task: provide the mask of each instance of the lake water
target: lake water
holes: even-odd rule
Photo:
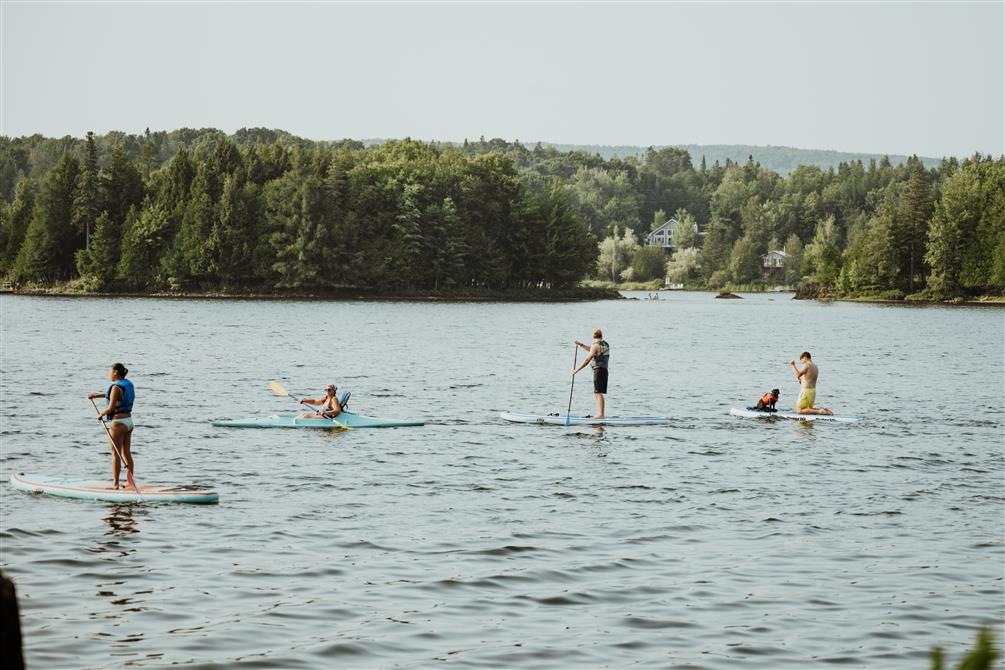
[[[802,302],[777,293],[724,302],[704,293],[663,293],[664,300],[550,304],[2,298],[2,570],[17,583],[29,668],[427,668],[432,666],[550,668],[926,668],[931,647],[941,644],[954,663],[973,642],[977,627],[990,624],[1001,642],[1005,596],[1005,459],[1003,455],[1003,309]],[[104,388],[109,364],[124,361],[137,388],[134,442],[139,482],[207,484],[221,493],[219,506],[130,506],[22,494],[5,483],[13,471],[86,479],[108,475],[107,445],[84,394]],[[586,340],[598,325],[612,346],[609,414],[668,413],[668,427],[569,428],[503,424],[499,412],[565,412],[575,339]],[[426,418],[426,427],[343,432],[213,428],[210,419],[264,415],[294,408],[266,390],[269,379],[281,380],[293,393],[319,394],[329,381],[353,390],[353,410],[377,417]],[[726,415],[730,406],[750,406],[765,389],[782,388],[780,407],[792,407],[799,388],[786,364],[808,348],[821,368],[817,405],[867,417],[858,425],[741,419]],[[574,411],[594,410],[588,369],[576,379]]]

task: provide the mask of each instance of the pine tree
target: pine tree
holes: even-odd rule
[[[562,183],[555,181],[541,204],[545,229],[545,247],[543,257],[543,275],[546,282],[557,288],[570,286],[576,283],[594,266],[597,255],[597,245],[596,238],[585,224],[576,217]]]
[[[101,185],[98,211],[107,211],[113,223],[121,227],[124,223],[127,215],[131,207],[139,205],[143,198],[143,184],[141,175],[129,159],[121,142],[114,147],[110,161],[106,169],[101,172],[100,179]]]
[[[393,226],[395,233],[395,265],[394,272],[402,283],[410,289],[415,287],[416,280],[424,269],[422,262],[425,244],[420,223],[422,216],[417,200],[421,186],[409,184],[403,188],[401,203]]]
[[[54,245],[43,219],[41,216],[34,216],[27,229],[25,239],[19,250],[11,274],[16,281],[22,282],[43,282],[55,278],[53,258],[54,254]]]
[[[210,245],[217,277],[226,285],[235,285],[239,280],[253,275],[251,264],[253,251],[256,239],[256,232],[250,214],[247,195],[244,190],[243,176],[240,170],[234,175],[226,177],[219,207],[219,215],[214,224],[210,238]]]
[[[98,280],[100,286],[106,286],[116,275],[120,252],[120,235],[118,227],[111,219],[107,212],[103,212],[97,219],[90,246],[77,252],[76,257],[77,269],[80,275],[93,277]]]
[[[935,208],[928,234],[928,242],[925,258],[931,269],[928,279],[928,286],[935,294],[946,297],[957,295],[962,288],[961,275],[966,244],[973,236],[979,222],[981,206],[981,184],[976,170],[966,169],[950,177],[944,182],[940,199]]]
[[[89,131],[86,136],[84,156],[77,182],[73,205],[73,226],[84,238],[84,244],[85,248],[89,246],[92,232],[99,214],[100,187],[98,165],[97,150],[94,138],[94,133]]]
[[[14,273],[20,280],[41,281],[56,279],[68,279],[74,272],[74,255],[81,237],[77,235],[72,222],[74,197],[80,162],[68,152],[64,153],[50,172],[40,192],[37,204],[16,261]]]
[[[116,273],[130,285],[143,288],[158,284],[161,277],[160,268],[161,257],[167,245],[167,235],[170,225],[170,221],[166,211],[158,204],[147,201],[139,214],[134,206],[128,213],[123,233],[121,254]]]
[[[448,197],[439,204],[428,207],[423,218],[427,221],[426,250],[426,258],[433,281],[433,289],[438,290],[442,284],[451,284],[458,283],[463,269],[463,260],[466,249],[460,233],[456,209],[452,199]]]
[[[35,190],[31,181],[23,177],[16,185],[13,203],[3,209],[3,219],[0,223],[0,273],[6,273],[11,271],[18,253],[24,241],[28,227],[34,215],[35,201]]]
[[[903,260],[902,269],[907,271],[906,286],[910,291],[914,292],[916,276],[922,269],[928,225],[932,210],[929,179],[924,167],[920,160],[915,156],[910,166],[910,175],[901,194],[897,217],[898,231],[898,247]]]
[[[209,280],[213,267],[210,238],[217,216],[217,208],[210,195],[205,165],[200,165],[196,175],[192,182],[188,200],[182,218],[179,230],[175,238],[169,261],[170,275],[178,282],[184,284],[192,280],[204,283]]]

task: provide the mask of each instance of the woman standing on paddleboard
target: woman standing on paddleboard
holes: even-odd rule
[[[111,419],[107,426],[112,454],[112,469],[114,488],[118,489],[121,466],[120,455],[131,476],[135,475],[134,461],[131,452],[131,435],[134,428],[131,412],[135,397],[135,390],[131,381],[125,378],[128,372],[122,363],[114,363],[109,370],[109,377],[112,383],[104,393],[100,392],[87,394],[88,400],[103,397],[109,401],[107,407],[98,413],[98,419],[103,422],[106,416]]]

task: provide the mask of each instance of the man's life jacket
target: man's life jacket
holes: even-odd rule
[[[591,367],[608,369],[610,353],[609,355],[610,345],[604,340],[600,340],[598,343],[599,347],[599,351],[598,355],[594,357],[591,363]]]

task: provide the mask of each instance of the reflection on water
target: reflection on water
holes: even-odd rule
[[[114,505],[3,492],[2,567],[18,582],[29,668],[232,667],[243,660],[258,667],[430,667],[442,658],[459,667],[793,669],[832,664],[896,670],[923,667],[934,643],[958,658],[981,623],[1001,628],[1003,591],[1002,312],[986,309],[901,309],[841,303],[821,306],[761,296],[722,302],[707,294],[674,293],[670,300],[546,305],[30,299],[3,296],[2,468],[73,478],[106,474],[108,449],[94,434],[93,411],[85,400],[50,421],[32,393],[93,386],[113,360],[125,361],[137,386],[135,447],[148,483],[198,483],[221,492],[220,506]],[[555,427],[506,424],[498,412],[566,412],[570,339],[599,325],[612,345],[609,414],[670,414],[673,424],[659,427]],[[378,416],[427,418],[425,428],[341,431],[214,429],[209,419],[273,414],[292,408],[265,388],[269,378],[308,395],[332,379],[353,391],[353,410]],[[820,366],[819,404],[867,419],[857,425],[735,418],[726,413],[775,385],[793,403],[797,388],[786,361],[808,348]],[[110,342],[99,315],[114,311],[133,325],[127,335]],[[335,335],[339,345],[320,358],[304,327]],[[576,386],[572,412],[593,411],[591,388]],[[500,358],[499,333],[516,335]],[[751,338],[769,323],[772,338]]]
[[[110,528],[105,535],[126,535],[140,532],[136,522],[136,515],[134,512],[137,508],[139,504],[129,503],[123,504],[109,504],[108,515],[103,518]]]
[[[140,532],[136,519],[138,505],[133,503],[109,503],[102,517],[107,526],[107,528],[101,537],[95,541],[95,545],[86,549],[86,551],[97,554],[111,554],[105,558],[112,560],[116,557],[125,557],[134,552],[135,548],[127,545],[123,540],[129,536]]]

